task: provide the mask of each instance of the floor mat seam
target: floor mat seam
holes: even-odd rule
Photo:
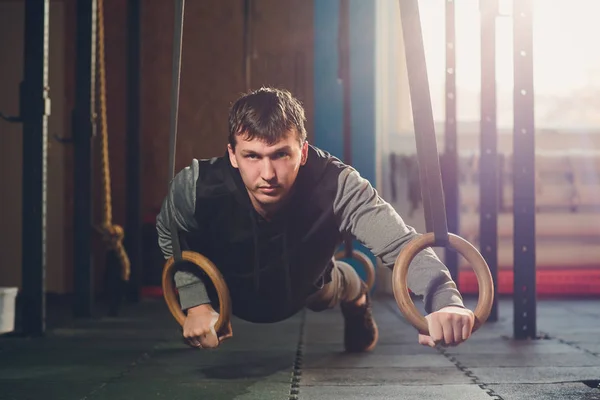
[[[294,360],[293,365],[292,374],[290,382],[290,388],[289,395],[287,400],[298,400],[300,391],[300,384],[302,373],[303,360],[304,344],[304,339],[306,320],[306,310],[304,310],[302,314],[300,325],[298,342]]]
[[[577,349],[582,351],[588,354],[590,354],[596,357],[600,357],[600,353],[595,352],[586,348],[575,342],[567,340],[558,336],[553,336],[548,333],[544,332],[541,332],[540,335],[543,336],[548,339],[553,339],[558,341],[558,342]]]
[[[89,400],[99,392],[110,384],[114,383],[123,378],[133,371],[133,369],[140,365],[149,360],[156,351],[163,341],[153,346],[150,350],[143,353],[126,367],[126,368],[117,374],[107,379],[89,392],[87,395],[83,396],[80,400]]]
[[[455,365],[455,367],[465,374],[475,384],[487,394],[492,398],[496,400],[506,400],[498,394],[485,383],[470,370],[465,366],[461,364],[459,360],[455,357],[449,354],[442,348],[436,347],[437,351],[445,357],[451,362]],[[404,317],[400,311],[400,310],[390,305],[389,301],[381,302],[398,317],[401,322],[410,325],[408,321]]]

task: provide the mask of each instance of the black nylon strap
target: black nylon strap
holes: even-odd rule
[[[170,130],[169,153],[169,187],[175,175],[176,143],[177,135],[180,85],[182,44],[185,0],[175,0],[175,25],[173,45],[172,74],[171,107]],[[179,232],[175,219],[173,219],[170,229],[171,233],[173,256],[176,262],[181,261],[181,250]]]
[[[426,231],[434,233],[436,246],[446,246],[448,242],[448,229],[439,157],[437,147],[424,47],[419,13],[418,0],[399,0],[400,7],[409,85],[416,140],[416,145],[420,179],[426,225]]]
[[[340,0],[339,7],[338,46],[338,77],[342,85],[343,97],[343,130],[342,134],[343,140],[343,151],[344,163],[352,166],[351,107],[351,90],[350,67],[350,44],[349,31],[350,27],[349,14],[349,0]],[[344,244],[345,256],[349,258],[352,257],[353,247],[353,238],[348,236],[344,240]]]

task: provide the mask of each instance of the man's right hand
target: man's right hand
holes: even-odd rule
[[[199,348],[217,348],[221,341],[232,336],[231,327],[230,323],[218,336],[215,330],[215,325],[220,315],[214,310],[210,304],[203,304],[187,310],[187,314],[183,328],[183,335],[186,340],[191,346]]]

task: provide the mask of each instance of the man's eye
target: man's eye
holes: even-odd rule
[[[287,156],[288,154],[285,152],[281,152],[277,153],[276,157],[278,158],[282,158]]]
[[[256,154],[248,154],[244,157],[247,158],[253,159],[257,158],[257,155]]]

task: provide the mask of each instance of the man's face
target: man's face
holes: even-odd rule
[[[241,176],[250,196],[252,203],[259,213],[264,215],[276,210],[290,191],[296,179],[300,167],[306,163],[308,151],[308,142],[300,144],[297,133],[292,129],[277,143],[270,145],[256,138],[248,141],[243,134],[237,136],[235,151],[228,144],[228,150],[231,163],[234,167],[239,169]]]

